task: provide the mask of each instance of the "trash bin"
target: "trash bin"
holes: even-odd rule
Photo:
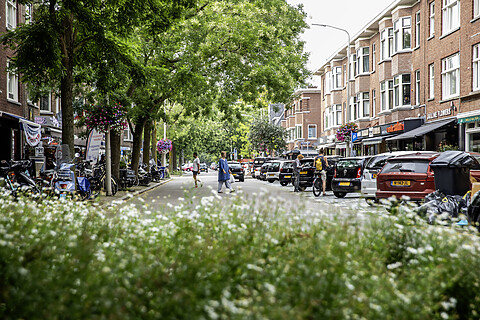
[[[465,152],[459,151],[446,151],[432,161],[430,165],[434,172],[435,182],[435,188],[447,195],[463,195],[470,190],[470,169],[474,163],[474,161],[471,155]]]

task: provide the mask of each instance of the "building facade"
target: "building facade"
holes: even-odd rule
[[[284,116],[281,122],[281,125],[286,128],[288,133],[287,144],[287,149],[292,150],[296,149],[301,150],[314,150],[318,145],[319,136],[322,131],[321,112],[321,91],[317,88],[308,88],[306,89],[302,89],[295,92],[295,99],[289,108],[285,108]]]
[[[322,129],[319,144],[327,148],[329,154],[345,154],[345,143],[339,143],[335,138],[336,130],[345,123],[356,122],[359,131],[351,140],[352,154],[363,155],[374,154],[390,150],[437,150],[441,147],[472,151],[480,150],[480,25],[479,0],[397,0],[384,10],[358,33],[351,38],[349,58],[346,46],[332,56],[315,74],[321,77],[321,95]],[[347,98],[347,85],[351,94]]]

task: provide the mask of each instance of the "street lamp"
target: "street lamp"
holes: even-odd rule
[[[350,87],[349,83],[350,75],[350,43],[351,41],[349,32],[346,30],[335,26],[324,24],[320,24],[312,23],[311,25],[323,27],[331,28],[342,31],[346,33],[348,38],[347,49],[347,60],[346,77],[346,81],[345,81],[347,89],[347,100],[345,113],[344,118],[344,123],[346,124],[349,119],[350,96]],[[350,147],[348,142],[347,144],[347,148],[346,152],[347,156],[350,156]]]

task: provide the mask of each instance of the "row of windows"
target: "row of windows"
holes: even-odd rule
[[[289,128],[287,131],[287,141],[293,141],[297,139],[303,139],[303,126],[301,125],[297,125],[293,128]],[[309,124],[308,127],[308,132],[307,130],[308,138],[306,139],[316,139],[317,137],[317,125],[315,124]]]
[[[7,29],[14,29],[17,25],[17,2],[14,0],[6,0],[6,25]],[[24,15],[25,21],[25,23],[30,23],[32,19],[32,4],[25,4],[24,7],[25,11]]]

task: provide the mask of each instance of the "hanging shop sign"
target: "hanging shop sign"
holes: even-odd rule
[[[41,140],[41,126],[33,125],[32,126],[29,122],[20,120],[22,124],[26,139],[27,144],[33,147],[37,146]]]
[[[91,131],[87,141],[86,159],[87,161],[91,161],[95,164],[97,162],[100,151],[100,147],[101,147],[104,134],[99,132],[95,129]]]
[[[434,119],[441,117],[447,116],[451,115],[452,111],[451,107],[446,109],[442,109],[444,110],[437,111],[430,113],[427,114],[427,120]]]
[[[467,117],[458,119],[458,123],[468,123],[480,121],[480,115],[476,115],[476,116]]]

